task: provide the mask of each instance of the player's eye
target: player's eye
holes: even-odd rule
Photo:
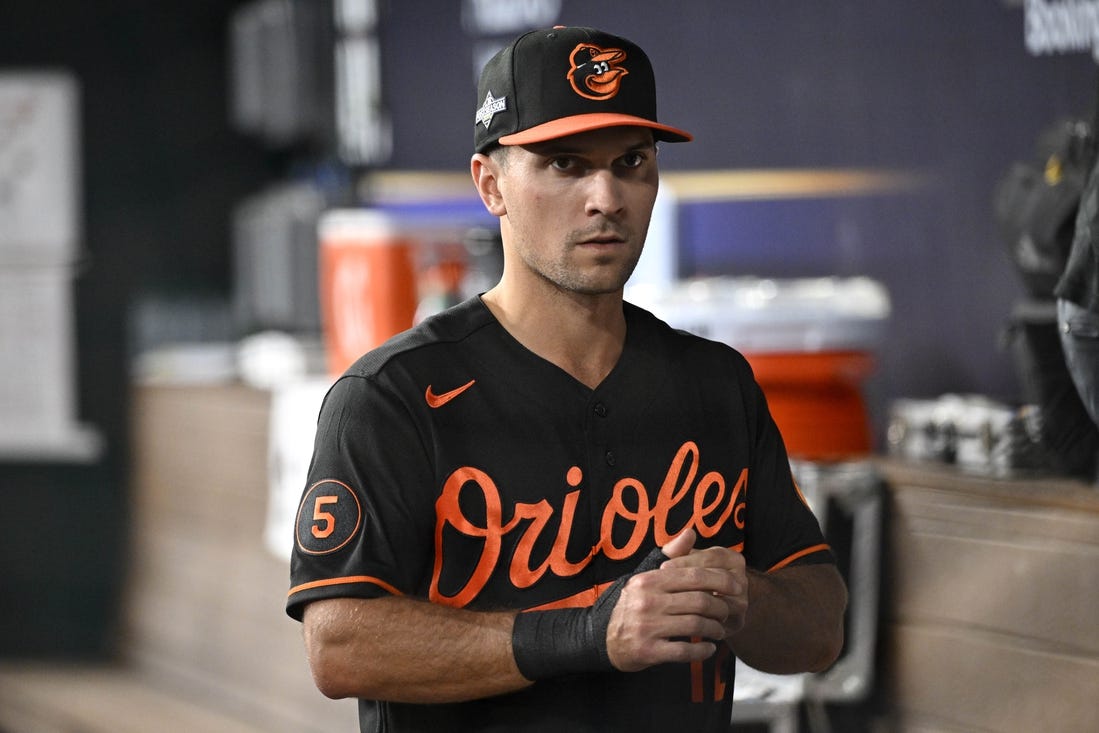
[[[631,152],[624,155],[620,160],[621,165],[627,168],[638,168],[643,164],[646,158],[645,155],[639,152]]]
[[[549,164],[553,169],[560,171],[568,171],[575,170],[577,166],[575,159],[567,156],[558,156],[550,159]]]

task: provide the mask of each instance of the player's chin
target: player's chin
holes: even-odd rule
[[[575,290],[580,293],[587,295],[608,295],[621,293],[633,270],[633,266],[624,267],[625,266],[607,266],[594,268],[588,271],[585,276],[577,279]]]

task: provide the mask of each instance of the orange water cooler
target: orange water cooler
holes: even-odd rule
[[[319,223],[319,260],[321,315],[328,370],[334,376],[341,373],[364,353],[413,325],[418,303],[416,240],[390,216],[380,211],[347,209],[325,212]]]
[[[846,460],[868,455],[874,448],[869,418],[862,392],[862,385],[873,369],[873,356],[868,352],[848,350],[814,352],[745,353],[766,396],[771,413],[782,434],[791,457],[814,461]]]
[[[628,291],[627,298],[648,309],[674,326],[729,344],[740,351],[749,361],[792,458],[810,461],[841,461],[863,458],[874,449],[871,422],[863,395],[864,382],[874,371],[874,351],[881,339],[890,308],[885,288],[869,278],[814,278],[783,280],[745,277],[687,281],[654,289],[647,287]]]

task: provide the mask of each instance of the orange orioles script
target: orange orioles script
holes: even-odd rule
[[[720,472],[708,472],[698,477],[699,447],[689,440],[678,449],[652,505],[646,487],[635,478],[619,479],[602,514],[598,542],[584,558],[576,562],[568,560],[566,552],[580,495],[579,488],[566,494],[559,509],[544,499],[534,504],[516,503],[512,517],[505,522],[500,492],[490,475],[470,466],[457,469],[448,478],[436,503],[435,560],[429,596],[431,601],[462,608],[475,599],[500,564],[504,537],[527,523],[510,563],[509,579],[516,588],[530,588],[549,570],[561,578],[577,575],[600,553],[612,560],[626,559],[638,552],[651,527],[657,546],[662,546],[690,526],[702,537],[712,537],[731,519],[742,530],[748,470],[742,470],[734,486],[729,488]],[[442,536],[448,526],[465,536],[483,541],[479,560],[465,585],[452,595],[445,595],[438,586],[446,562]],[[461,491],[475,488],[482,492],[485,510],[484,526],[477,525],[463,514],[459,500]],[[531,555],[537,541],[559,510],[557,533],[548,556],[536,565]],[[668,518],[673,509],[690,500],[692,512],[687,524],[680,527],[668,527]],[[611,531],[619,520],[633,523],[629,539],[623,546],[615,546]],[[574,465],[565,476],[569,486],[579,486],[583,472]]]

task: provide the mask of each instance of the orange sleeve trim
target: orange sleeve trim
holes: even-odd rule
[[[314,581],[298,585],[290,589],[288,596],[292,596],[297,593],[315,588],[360,583],[368,583],[373,584],[381,588],[394,595],[404,595],[399,590],[390,584],[377,578],[370,576],[348,576],[346,577],[334,578]]]
[[[822,543],[817,545],[812,546],[795,553],[769,568],[767,572],[771,572],[787,566],[797,560],[808,555],[818,552],[830,550],[830,545]]]

